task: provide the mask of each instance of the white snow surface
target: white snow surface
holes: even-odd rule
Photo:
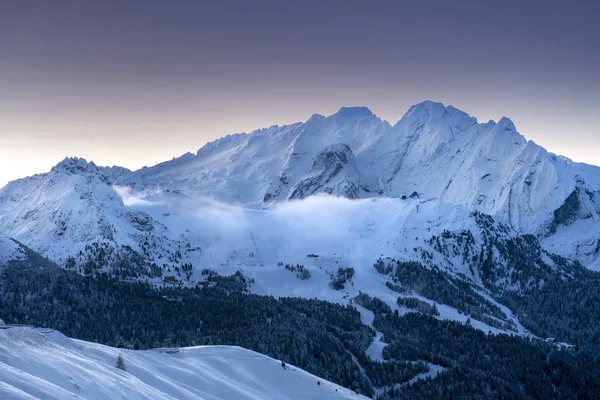
[[[251,399],[364,399],[360,395],[289,365],[283,368],[281,362],[260,354],[239,347],[221,346],[208,346],[174,349],[143,350],[137,351],[115,348],[68,338],[57,332],[41,329],[19,328],[0,329],[0,398],[8,400],[19,399],[176,399],[234,400]],[[126,372],[115,367],[118,355],[124,358]]]

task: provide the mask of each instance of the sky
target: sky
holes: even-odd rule
[[[162,0],[0,0],[0,186],[13,179],[47,171],[66,156],[83,157],[100,165],[118,165],[133,169],[153,165],[190,151],[195,153],[203,144],[227,134],[306,120],[314,113],[330,115],[343,106],[363,105],[393,124],[414,104],[426,99],[452,105],[483,121],[508,116],[522,134],[553,152],[585,163],[600,164],[600,1],[379,0],[230,1]]]

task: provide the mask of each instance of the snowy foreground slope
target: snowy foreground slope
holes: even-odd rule
[[[172,349],[142,350],[137,351],[115,348],[68,338],[57,332],[45,329],[21,328],[0,329],[0,398],[5,399],[178,399],[236,400],[253,399],[359,399],[363,397],[292,366],[282,367],[281,362],[257,353],[239,347],[215,346]],[[118,355],[125,360],[126,372],[115,367]]]

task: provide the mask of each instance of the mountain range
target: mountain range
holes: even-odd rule
[[[356,308],[363,324],[373,330],[374,340],[359,351],[349,350],[367,378],[349,381],[354,389],[368,395],[397,389],[395,385],[380,384],[366,371],[373,361],[387,364],[402,340],[390,326],[412,313],[425,314],[443,323],[467,325],[481,332],[543,341],[552,336],[550,349],[576,347],[595,354],[600,338],[591,324],[600,311],[594,299],[600,265],[600,167],[573,162],[525,139],[508,118],[484,123],[453,107],[426,101],[411,107],[394,126],[363,107],[345,107],[329,117],[315,114],[305,122],[230,135],[206,144],[198,152],[135,171],[119,167],[102,167],[80,158],[67,158],[45,173],[11,182],[0,191],[0,264],[20,268],[37,277],[39,265],[52,264],[50,276],[59,276],[56,266],[81,277],[132,283],[145,282],[154,288],[180,290],[175,297],[197,299],[184,290],[221,285],[230,290],[277,299],[291,297],[315,299]],[[405,367],[430,370],[432,377],[459,364],[422,355],[429,366]],[[304,368],[323,377],[324,372],[309,362]],[[333,375],[330,379],[346,385],[347,375]],[[4,278],[9,286],[16,281],[8,271]],[[86,331],[73,328],[72,334],[88,337]],[[5,294],[5,304],[22,304]],[[413,321],[411,327],[435,322]],[[586,312],[572,312],[584,303]]]
[[[292,200],[301,200],[320,193],[351,199],[407,199],[443,204],[490,215],[516,232],[534,234],[552,252],[575,259],[593,269],[598,268],[600,196],[600,168],[575,162],[548,152],[519,134],[508,118],[481,124],[473,117],[453,107],[426,101],[414,106],[393,126],[363,107],[344,108],[329,117],[315,114],[305,122],[257,130],[251,133],[230,135],[205,145],[194,155],[190,153],[169,161],[133,172],[119,167],[105,168],[79,158],[67,158],[47,173],[11,182],[0,191],[0,229],[3,234],[16,239],[60,263],[73,251],[96,241],[106,241],[140,250],[140,238],[150,233],[171,247],[188,235],[169,230],[169,210],[155,216],[143,207],[160,203],[165,210],[203,208],[205,203],[235,206],[242,210],[275,210]],[[190,237],[188,241],[196,248],[206,245]]]

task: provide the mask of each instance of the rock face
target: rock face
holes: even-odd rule
[[[354,199],[358,197],[359,191],[359,175],[355,159],[351,149],[346,144],[335,144],[327,147],[316,155],[312,168],[307,177],[301,180],[293,189],[288,199],[301,199],[317,193],[326,193],[332,195]]]

